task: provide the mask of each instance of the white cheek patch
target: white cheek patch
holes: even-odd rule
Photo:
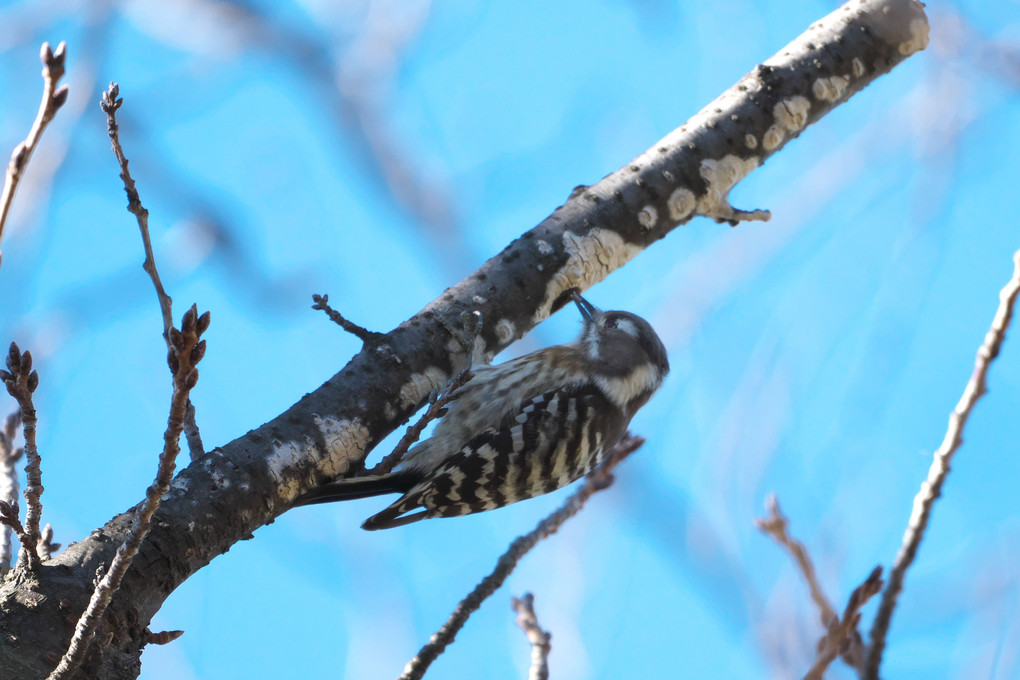
[[[633,398],[647,391],[655,391],[661,382],[661,377],[655,369],[649,364],[644,364],[623,377],[615,377],[599,376],[595,378],[595,382],[602,390],[605,395],[617,405],[623,409]]]
[[[630,319],[621,319],[617,321],[617,328],[635,339],[639,339],[639,332],[637,327]]]

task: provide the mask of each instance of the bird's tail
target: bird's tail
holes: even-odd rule
[[[407,471],[400,471],[394,473],[379,475],[343,479],[317,487],[300,497],[294,502],[294,506],[299,506],[357,499],[393,493],[405,493],[417,482],[417,475]]]

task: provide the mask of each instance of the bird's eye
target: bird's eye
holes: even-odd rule
[[[617,328],[617,323],[616,319],[607,319],[605,322],[605,327],[608,328],[613,329]]]

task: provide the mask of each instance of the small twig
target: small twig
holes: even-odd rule
[[[196,420],[196,410],[190,398],[187,404],[184,425],[184,432],[189,448],[190,459],[194,461],[205,455],[204,445],[201,436]]]
[[[148,632],[146,640],[147,644],[166,645],[182,636],[185,632],[182,630],[174,630],[170,631],[164,631],[157,633]]]
[[[803,544],[789,535],[788,530],[788,521],[782,513],[777,500],[774,494],[769,494],[766,504],[769,514],[768,518],[755,520],[756,527],[762,532],[767,534],[786,549],[794,559],[809,589],[811,597],[818,609],[821,622],[826,629],[836,617],[836,613],[822,589],[819,583],[811,560],[807,550]]]
[[[130,533],[118,550],[107,572],[98,584],[85,611],[79,619],[68,649],[48,680],[70,677],[81,663],[108,606],[150,528],[151,519],[172,479],[189,396],[199,377],[197,365],[204,356],[206,344],[200,337],[209,326],[209,312],[199,316],[195,304],[183,316],[180,330],[171,326],[168,336],[171,345],[168,360],[173,376],[173,391],[167,427],[164,436],[164,447],[160,457],[156,477],[147,490],[145,499],[137,509]]]
[[[129,161],[125,156],[119,140],[118,127],[116,120],[116,112],[124,102],[119,96],[119,87],[117,83],[111,83],[107,91],[102,94],[101,107],[107,116],[108,132],[115,155],[119,163],[121,171],[120,175],[128,198],[128,211],[135,215],[139,227],[145,254],[143,268],[149,275],[155,288],[162,315],[163,327],[163,337],[169,342],[169,332],[173,325],[172,300],[165,291],[156,267],[148,226],[148,211],[143,206],[128,168]]]
[[[53,530],[51,525],[47,523],[42,530],[40,540],[37,546],[37,552],[41,561],[46,561],[50,559],[53,553],[59,550],[63,544],[53,542]]]
[[[447,405],[458,397],[458,390],[473,377],[474,353],[469,349],[467,353],[467,363],[444,387],[441,393],[430,395],[429,407],[417,422],[410,426],[392,452],[384,457],[379,463],[365,474],[371,475],[380,475],[388,473],[397,465],[412,445],[418,441],[422,432],[429,423],[445,414]],[[466,331],[468,338],[467,347],[473,349],[477,337],[482,327],[482,318],[480,312],[473,312],[465,321]]]
[[[3,426],[0,430],[0,502],[4,502],[9,504],[17,502],[19,484],[15,465],[23,453],[23,448],[14,448],[14,440],[20,420],[20,411],[15,411],[6,418]],[[12,541],[12,527],[4,522],[3,528],[0,532],[0,577],[10,569],[13,560]]]
[[[407,452],[411,445],[417,442],[422,432],[428,424],[445,413],[446,406],[458,396],[457,391],[472,377],[471,366],[467,365],[449,381],[441,393],[432,396],[429,407],[417,422],[411,425],[391,453],[386,455],[379,463],[365,474],[370,475],[381,475],[390,472],[400,461]]]
[[[121,170],[120,174],[128,200],[127,210],[135,215],[142,240],[145,257],[143,268],[148,274],[153,284],[160,307],[163,325],[162,336],[167,344],[168,352],[171,348],[169,334],[173,324],[172,311],[172,298],[165,292],[155,261],[148,223],[149,214],[142,204],[134,181],[129,172],[129,162],[124,153],[119,140],[119,127],[116,121],[116,113],[123,103],[123,99],[119,97],[119,84],[111,83],[107,91],[103,93],[100,106],[107,116],[109,137]],[[191,459],[195,460],[205,454],[194,407],[189,400],[187,407],[185,422],[185,432],[188,442]]]
[[[19,542],[24,545],[32,542],[19,518],[19,507],[16,500],[12,502],[0,501],[0,524],[13,531],[18,538]],[[19,561],[23,559],[19,553]]]
[[[883,585],[882,576],[882,566],[877,566],[866,580],[853,591],[841,618],[831,622],[826,633],[819,642],[816,660],[805,676],[804,680],[822,680],[825,671],[837,656],[842,656],[850,666],[857,669],[862,658],[863,645],[857,630],[860,618],[860,610],[869,599],[881,591]]]
[[[935,500],[940,496],[942,486],[949,472],[952,458],[962,443],[962,433],[975,404],[986,392],[986,377],[991,362],[997,357],[1012,317],[1014,304],[1020,291],[1020,249],[1013,255],[1014,269],[1011,279],[999,293],[1000,303],[990,328],[977,354],[972,375],[954,411],[950,414],[948,427],[944,439],[936,452],[927,477],[914,499],[912,511],[902,544],[890,573],[870,634],[871,639],[862,677],[872,680],[878,680],[878,672],[890,623],[906,573],[914,559],[927,526]]]
[[[609,453],[602,465],[588,476],[583,484],[560,508],[540,522],[533,531],[514,540],[506,552],[500,557],[494,570],[487,576],[459,603],[445,623],[407,664],[399,680],[416,680],[422,677],[430,665],[449,645],[474,611],[503,584],[522,558],[542,540],[555,533],[563,523],[578,513],[593,494],[610,486],[613,482],[612,469],[643,444],[644,438],[628,434]]]
[[[0,198],[0,239],[2,239],[5,225],[8,217],[15,193],[33,152],[36,148],[43,132],[58,110],[67,101],[68,91],[67,85],[57,86],[65,71],[66,44],[61,42],[54,53],[48,42],[44,42],[39,55],[43,65],[42,75],[44,82],[44,89],[39,110],[27,138],[14,149],[6,173],[4,185]]]
[[[0,381],[4,382],[8,392],[19,404],[26,459],[26,486],[24,494],[27,504],[24,535],[18,537],[22,544],[19,553],[19,563],[26,564],[29,570],[35,571],[39,565],[36,544],[40,534],[40,524],[42,509],[40,497],[43,491],[41,476],[41,461],[36,441],[37,416],[32,396],[39,383],[38,372],[32,369],[33,361],[30,351],[21,352],[17,344],[12,341],[6,361],[7,370],[0,370]]]
[[[512,598],[512,607],[517,614],[516,623],[524,631],[532,649],[531,664],[529,672],[529,680],[548,680],[549,675],[548,662],[548,657],[551,650],[551,634],[541,628],[533,608],[534,598],[531,593],[527,593],[520,599]]]
[[[377,345],[385,338],[385,334],[380,333],[368,330],[348,320],[328,304],[328,295],[324,295],[312,294],[313,303],[312,309],[324,311],[331,320],[338,325],[345,331],[357,337],[366,345]]]

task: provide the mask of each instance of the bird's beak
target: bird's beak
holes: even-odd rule
[[[584,318],[600,327],[603,319],[603,312],[587,301],[575,290],[572,294],[572,298]]]

